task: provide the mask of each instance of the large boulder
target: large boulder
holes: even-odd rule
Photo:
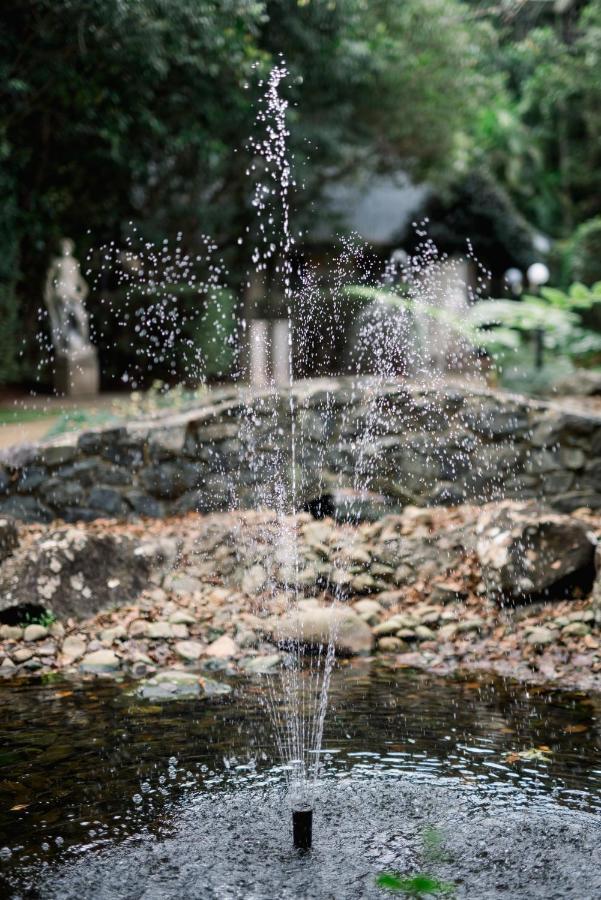
[[[591,579],[595,550],[594,538],[581,520],[556,512],[534,503],[517,503],[508,501],[487,507],[482,511],[476,526],[476,551],[481,567],[484,584],[489,593],[500,602],[507,600],[515,602],[537,596],[551,595],[571,578]]]
[[[154,559],[145,546],[122,535],[94,533],[75,527],[60,527],[47,531],[5,560],[0,568],[0,614],[16,607],[42,607],[60,618],[71,616],[86,617],[96,614],[99,610],[130,602],[147,583]]]
[[[2,516],[0,519],[0,563],[10,556],[17,547],[19,542],[17,528],[13,520]]]
[[[298,643],[312,647],[326,646],[332,641],[338,654],[342,656],[356,655],[370,652],[373,644],[373,636],[370,628],[353,610],[342,606],[323,607],[315,605],[293,610],[278,618],[272,624],[271,637],[280,644]]]

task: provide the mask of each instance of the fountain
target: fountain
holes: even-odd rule
[[[139,344],[120,376],[135,389],[156,360],[172,373],[183,355],[190,381],[203,380],[208,357],[183,330],[211,319],[214,341],[233,355],[238,384],[214,389],[213,405],[140,422],[85,434],[76,448],[50,443],[43,464],[90,473],[90,520],[108,503],[154,516],[207,512],[206,528],[174,548],[164,584],[188,578],[202,619],[211,585],[218,605],[228,591],[246,603],[236,638],[253,641],[259,625],[273,646],[264,671],[258,655],[236,673],[213,645],[230,634],[202,636],[214,651],[201,674],[187,671],[174,712],[164,712],[172,683],[146,679],[128,693],[106,680],[65,688],[49,679],[38,686],[53,734],[65,735],[69,744],[46,747],[42,725],[32,739],[20,726],[39,713],[38,697],[21,692],[0,730],[19,750],[2,790],[17,792],[10,812],[20,816],[19,846],[0,850],[0,861],[19,856],[15,892],[39,887],[44,898],[133,896],[139,889],[188,897],[382,897],[382,890],[468,890],[470,897],[561,896],[583,900],[579,873],[594,854],[599,778],[591,739],[596,711],[579,694],[560,702],[552,692],[525,692],[501,680],[419,675],[394,656],[415,640],[434,643],[432,626],[479,634],[484,623],[426,610],[419,624],[391,614],[403,593],[424,593],[424,579],[432,578],[445,614],[462,600],[463,585],[443,579],[442,558],[460,559],[456,546],[477,519],[476,505],[506,496],[512,476],[536,479],[536,461],[548,448],[528,441],[535,409],[498,404],[483,389],[474,350],[457,324],[466,298],[463,263],[440,255],[421,225],[422,247],[411,259],[397,253],[382,273],[355,239],[345,240],[325,279],[297,254],[290,213],[294,183],[288,152],[284,64],[271,71],[259,111],[250,167],[257,232],[239,238],[253,260],[242,314],[227,305],[228,275],[216,243],[207,235],[195,257],[183,250],[182,238],[158,247],[141,241],[134,227],[123,248],[113,244],[100,250],[103,270],[116,272],[127,297],[115,316],[135,317]],[[304,381],[298,377],[321,343],[336,342],[353,309],[353,353],[344,355],[344,378]],[[55,766],[57,783],[48,789],[50,811],[28,819],[27,764]],[[268,320],[252,311],[264,279],[278,296],[277,316]],[[579,571],[591,565],[593,550],[581,523],[572,524]],[[58,486],[45,507],[69,517],[71,494]],[[205,305],[182,314],[176,283],[190,288]],[[245,704],[235,694],[219,705],[240,673],[252,683]],[[448,521],[418,506],[451,506],[472,503]],[[393,654],[370,670],[374,634]],[[467,399],[449,380],[449,364],[475,389]],[[61,852],[66,835],[70,848],[54,869],[46,860]],[[111,477],[108,501],[92,483]],[[140,628],[140,609],[128,615],[127,626]],[[196,621],[182,606],[176,626]],[[329,732],[326,717],[331,699],[337,714]],[[85,800],[63,793],[85,784]],[[187,646],[185,660],[199,660],[198,647]],[[345,665],[344,654],[359,656],[354,669]],[[359,596],[361,613],[349,608],[349,598]],[[591,899],[601,883],[591,870]],[[413,572],[411,554],[425,553]],[[47,789],[37,773],[32,789]],[[556,427],[553,410],[543,424]],[[82,750],[74,763],[70,743]],[[510,865],[519,856],[525,871]],[[135,292],[146,302],[134,308]]]

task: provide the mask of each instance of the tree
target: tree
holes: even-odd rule
[[[523,212],[536,227],[556,238],[568,238],[578,224],[601,213],[601,0],[566,4],[563,13],[552,15],[552,4],[516,3],[515,17],[495,20],[501,43],[492,63],[504,76],[504,82],[493,101],[483,109],[475,133],[476,154],[487,161],[510,191]]]
[[[469,21],[461,0],[285,0],[37,0],[6,0],[0,13],[0,189],[6,194],[3,256],[6,271],[0,273],[0,303],[11,306],[14,288],[25,333],[33,331],[43,269],[55,239],[64,233],[74,237],[82,254],[89,228],[91,243],[122,239],[131,219],[141,223],[144,236],[157,239],[183,231],[192,245],[198,233],[210,233],[230,248],[228,261],[236,271],[236,235],[243,233],[252,216],[245,170],[245,142],[253,128],[259,82],[282,52],[291,72],[285,89],[290,99],[291,146],[299,177],[307,187],[294,201],[307,215],[320,182],[363,166],[404,168],[422,176],[451,170],[487,85],[479,72],[486,29]]]

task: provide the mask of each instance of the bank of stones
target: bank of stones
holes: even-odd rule
[[[559,682],[563,686],[601,690],[601,613],[598,584],[587,594],[577,582],[561,600],[544,595],[521,605],[502,605],[486,592],[482,564],[473,540],[482,511],[474,505],[454,509],[409,509],[375,523],[340,525],[329,519],[316,522],[307,513],[282,521],[267,513],[189,515],[154,524],[99,522],[86,526],[90,533],[119,535],[145,547],[154,540],[153,530],[177,549],[173,564],[151,566],[147,584],[117,608],[108,608],[83,621],[73,616],[0,626],[0,674],[11,678],[57,672],[77,677],[119,677],[150,678],[164,671],[197,673],[200,683],[214,672],[263,676],[277,671],[290,647],[291,634],[306,634],[308,643],[330,609],[346,611],[343,653],[385,654],[391,665],[416,666],[443,673],[459,669],[492,671],[529,681]],[[283,533],[292,536],[295,530],[300,553],[294,565],[300,576],[302,600],[288,590],[290,560],[280,553]],[[583,509],[569,518],[582,524],[593,542],[601,532],[601,518]],[[49,531],[44,525],[21,526],[18,539],[25,549]],[[292,612],[303,620],[300,628],[291,632],[280,626]],[[499,507],[504,519],[511,513],[511,503]],[[524,519],[521,505],[516,503],[516,522]]]
[[[295,387],[292,404],[296,421],[297,499],[299,504],[332,512],[340,518],[375,520],[386,511],[398,511],[406,505],[447,505],[506,497],[523,499],[538,498],[567,513],[582,506],[601,510],[601,416],[575,415],[550,405],[490,391],[426,390],[406,384],[335,379],[302,383]],[[122,518],[176,516],[190,511],[213,512],[238,506],[253,508],[259,500],[269,506],[276,473],[289,471],[291,404],[287,395],[218,391],[208,395],[206,405],[177,415],[60,437],[48,443],[5,451],[0,469],[0,514],[28,521],[89,521],[101,517]]]

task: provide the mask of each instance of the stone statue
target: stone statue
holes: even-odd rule
[[[74,242],[65,237],[60,243],[61,255],[53,259],[47,274],[44,292],[44,298],[50,319],[51,335],[56,357],[55,364],[55,387],[57,392],[71,396],[78,396],[97,393],[99,385],[99,369],[96,349],[90,340],[88,315],[84,305],[88,287],[81,273],[78,260],[73,256]]]

